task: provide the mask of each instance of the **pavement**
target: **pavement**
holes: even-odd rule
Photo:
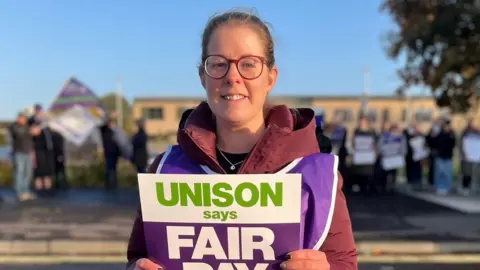
[[[70,262],[79,265],[61,269],[96,269],[92,267],[80,268],[89,263],[111,262],[123,265],[128,238],[139,200],[137,190],[120,190],[113,192],[90,190],[72,190],[60,193],[53,197],[20,203],[14,203],[12,192],[0,189],[0,195],[5,199],[0,205],[0,266],[10,264],[47,265],[51,263],[58,265]],[[460,261],[473,264],[480,262],[480,214],[473,212],[463,211],[400,192],[390,194],[366,196],[354,194],[347,197],[360,262],[378,266],[378,263],[413,263],[424,262],[448,264]],[[40,267],[34,269],[57,269]],[[363,269],[382,269],[380,268],[359,268]],[[430,268],[434,269],[451,269],[449,268]],[[480,199],[477,205],[480,209]]]

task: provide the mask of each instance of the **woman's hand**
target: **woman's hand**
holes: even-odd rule
[[[325,253],[315,250],[311,250],[308,249],[304,250],[299,250],[291,252],[287,255],[287,260],[281,263],[281,268],[288,270],[329,270],[330,266],[327,260]]]
[[[145,258],[137,260],[132,270],[163,270],[163,267],[160,266],[156,264],[150,260]]]

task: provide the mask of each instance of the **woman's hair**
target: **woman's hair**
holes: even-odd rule
[[[202,35],[202,45],[201,66],[208,56],[208,46],[212,35],[215,30],[221,26],[226,25],[247,25],[257,32],[257,33],[264,43],[266,63],[269,68],[273,67],[275,63],[274,48],[274,43],[268,24],[260,19],[254,12],[237,11],[233,10],[215,15],[209,19]]]

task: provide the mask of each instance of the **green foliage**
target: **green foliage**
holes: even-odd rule
[[[132,132],[134,121],[132,118],[132,114],[131,107],[128,101],[123,97],[121,97],[122,99],[123,122],[123,126],[126,132],[129,134]],[[110,114],[117,111],[117,94],[115,93],[110,93],[100,98],[100,101],[105,110],[107,114]]]
[[[8,143],[7,136],[7,135],[0,133],[0,146],[5,145]]]
[[[404,84],[397,90],[401,95],[408,88],[415,85],[426,86],[431,89],[437,100],[438,105],[442,107],[448,107],[454,112],[466,112],[478,102],[478,90],[480,86],[480,1],[466,0],[425,1],[421,0],[385,0],[381,8],[382,11],[388,13],[397,27],[388,33],[386,50],[391,59],[398,59],[400,55],[406,54],[406,64],[398,72]]]

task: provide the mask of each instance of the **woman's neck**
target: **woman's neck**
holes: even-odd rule
[[[265,125],[263,116],[256,119],[254,119],[247,124],[243,125],[232,125],[223,121],[217,119],[217,144],[219,149],[225,152],[234,154],[235,153],[247,153],[251,151],[254,146],[260,139],[265,129]]]

